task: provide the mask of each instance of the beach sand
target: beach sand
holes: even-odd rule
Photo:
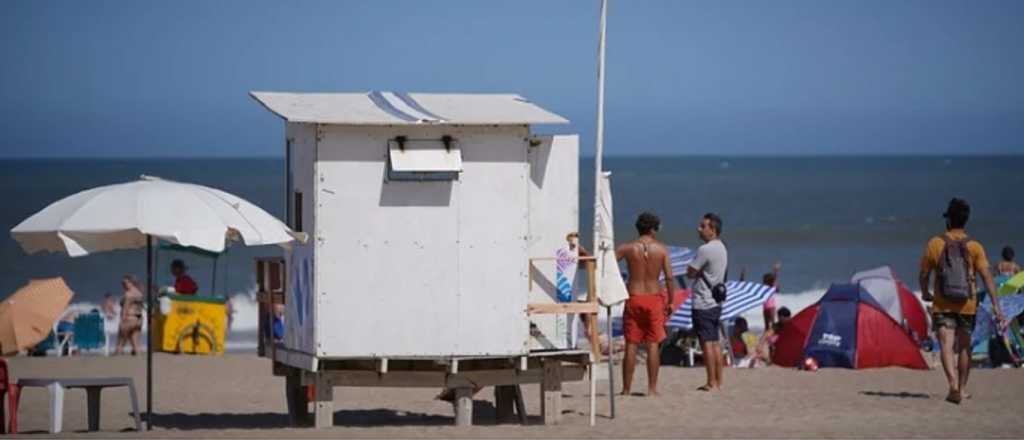
[[[219,357],[195,357],[158,354],[155,359],[154,431],[141,437],[278,437],[301,438],[334,437],[409,438],[413,437],[580,438],[752,437],[767,438],[819,437],[945,437],[1024,437],[1024,420],[1019,416],[1024,400],[1024,370],[973,370],[970,387],[975,397],[959,406],[944,402],[944,379],[939,371],[825,369],[814,373],[777,368],[726,370],[726,389],[717,395],[693,391],[703,380],[703,368],[662,367],[660,397],[619,397],[616,420],[608,420],[607,382],[599,382],[598,426],[588,427],[587,381],[567,384],[564,393],[565,419],[557,426],[539,426],[537,386],[523,387],[532,426],[494,425],[493,389],[482,390],[475,403],[475,427],[454,428],[451,405],[434,399],[437,389],[335,388],[335,429],[288,428],[283,391],[284,379],[272,376],[270,362],[251,355],[236,354]],[[145,357],[118,357],[8,358],[13,377],[62,377],[133,376],[143,411],[145,404]],[[125,430],[132,426],[128,393],[122,388],[103,392],[101,433],[83,433],[87,425],[84,390],[66,392],[63,436],[112,437],[140,437],[140,433]],[[48,395],[45,389],[31,388],[22,395],[19,419],[20,432],[46,435]],[[646,376],[639,370],[633,391],[646,390]]]

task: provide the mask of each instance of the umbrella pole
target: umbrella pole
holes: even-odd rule
[[[601,209],[601,198],[600,191],[603,174],[604,106],[605,49],[606,37],[607,0],[602,0],[600,8],[599,39],[597,83],[597,112],[595,147],[595,160],[594,213],[595,217],[594,240],[593,244],[595,255],[601,255],[597,262],[600,272],[604,274],[604,263],[603,252],[607,251],[605,246],[614,246],[614,243],[604,243],[601,239],[599,231],[596,225],[599,209]],[[615,399],[613,353],[612,308],[608,307],[608,319],[607,323],[608,335],[608,352],[610,415],[611,419],[615,417]],[[599,292],[599,285],[594,288]]]
[[[146,427],[147,431],[152,430],[152,419],[153,415],[152,411],[153,395],[153,373],[152,366],[154,345],[154,332],[153,309],[154,305],[153,290],[153,237],[147,234],[146,241],[146,250],[147,284],[146,288],[147,296],[147,321],[148,329],[147,333],[146,388],[147,392],[146,403],[147,407]]]
[[[610,407],[610,418],[615,419],[615,380],[613,358],[613,335],[612,312],[612,307],[607,307],[607,318],[608,350],[607,364],[608,366],[608,375]]]

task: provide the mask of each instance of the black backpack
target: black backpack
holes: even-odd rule
[[[963,303],[969,300],[973,295],[973,290],[971,284],[971,278],[970,257],[967,245],[970,240],[967,236],[960,240],[953,240],[944,234],[940,236],[945,244],[938,263],[938,272],[940,293],[945,299],[955,303]]]

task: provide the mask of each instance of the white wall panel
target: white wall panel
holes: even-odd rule
[[[524,353],[526,338],[526,206],[527,178],[525,143],[526,127],[362,127],[324,126],[319,148],[317,205],[316,218],[317,354],[323,357],[426,356]],[[464,170],[458,181],[422,182],[385,182],[387,141],[401,134],[409,138],[438,138],[447,134],[456,138],[463,152]]]
[[[285,317],[285,333],[284,344],[287,348],[313,354],[315,349],[315,303],[313,299],[315,284],[313,275],[315,271],[315,234],[311,234],[308,243],[293,243],[291,251],[285,253],[287,266],[287,283]],[[312,233],[315,188],[316,126],[312,124],[286,123],[286,137],[291,146],[290,170],[292,192],[297,191],[303,193],[302,220],[301,230]],[[289,210],[294,211],[293,194],[286,197]],[[292,212],[290,217],[294,220],[297,213]]]
[[[531,258],[554,257],[556,250],[566,246],[565,236],[571,232],[579,232],[579,199],[578,194],[579,182],[578,167],[579,161],[578,136],[574,135],[558,136],[534,136],[541,143],[529,149],[530,178],[529,183],[529,230],[528,253]],[[568,318],[564,315],[534,315],[529,318],[540,334],[530,342],[533,349],[554,348],[567,348]],[[555,263],[551,261],[537,261],[530,269],[533,275],[529,298],[530,303],[556,303]]]

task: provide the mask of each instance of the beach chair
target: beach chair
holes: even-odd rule
[[[19,389],[16,384],[11,383],[9,371],[5,360],[0,358],[0,434],[13,434],[17,433],[17,405]],[[4,419],[9,411],[9,425]],[[5,412],[5,401],[9,409]]]
[[[73,349],[72,345],[74,333],[74,324],[63,320],[59,320],[54,324],[53,333],[55,336],[56,345],[55,346],[57,356],[60,357],[66,354],[70,355]]]
[[[74,351],[103,349],[105,355],[109,355],[109,349],[103,315],[97,310],[93,310],[92,312],[78,316],[74,321],[73,330],[73,338],[72,347]]]
[[[47,355],[53,352],[59,357],[71,349],[71,339],[73,335],[73,324],[65,321],[59,321],[54,324],[53,328],[46,338],[35,346],[31,351],[31,355]]]

